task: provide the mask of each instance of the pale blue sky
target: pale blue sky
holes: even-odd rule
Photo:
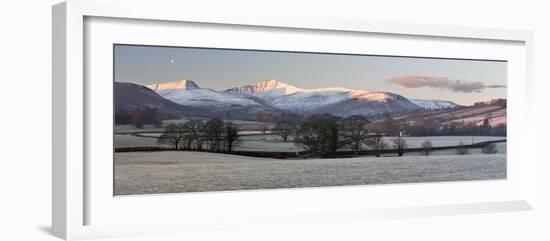
[[[460,104],[467,105],[477,101],[483,101],[495,98],[506,98],[506,61],[463,60],[422,58],[306,53],[259,51],[144,46],[114,45],[115,61],[115,81],[145,84],[185,79],[192,80],[201,87],[222,90],[267,79],[275,79],[302,88],[342,87],[346,88],[393,92],[409,98],[450,100]],[[470,86],[475,86],[473,92]]]

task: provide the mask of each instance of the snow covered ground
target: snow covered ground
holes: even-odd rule
[[[139,152],[115,153],[115,195],[192,192],[286,188],[399,183],[456,181],[502,179],[506,178],[506,154],[447,156],[367,157],[340,159],[308,159],[290,160],[255,158],[223,154],[188,152],[165,151],[163,152]]]

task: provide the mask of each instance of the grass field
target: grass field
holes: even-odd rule
[[[115,153],[115,195],[168,193],[263,189],[377,184],[455,181],[501,179],[506,178],[506,155],[502,153],[489,155],[479,154],[458,156],[454,155],[394,157],[366,157],[341,159],[313,159],[285,160],[256,158],[222,154],[191,152],[163,151],[165,152],[137,152]]]

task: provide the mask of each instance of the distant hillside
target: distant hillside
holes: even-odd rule
[[[200,116],[208,113],[208,110],[196,107],[184,106],[171,101],[161,96],[149,88],[137,84],[122,82],[115,82],[114,86],[115,96],[115,111],[131,111],[142,108],[146,106],[156,109],[160,112],[176,116],[191,115],[196,115]]]
[[[178,110],[182,108],[180,105],[164,98],[155,92],[148,88],[143,86],[131,83],[121,82],[114,82],[115,100],[115,108],[124,109],[137,109],[142,107],[147,106],[160,109],[173,110]]]
[[[459,108],[439,110],[408,114],[399,116],[394,119],[397,120],[412,120],[416,119],[420,116],[424,118],[429,118],[438,120],[444,124],[455,122],[471,123],[479,126],[483,124],[486,118],[488,120],[490,125],[494,127],[500,124],[506,124],[506,107],[499,105],[483,105],[481,106],[459,107]]]

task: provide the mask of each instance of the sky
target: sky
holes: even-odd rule
[[[352,89],[362,89],[372,91],[385,91],[399,94],[411,99],[429,99],[448,100],[463,105],[469,105],[479,101],[485,101],[497,98],[506,98],[507,70],[507,63],[503,61],[424,58],[386,56],[352,55],[325,53],[283,52],[265,51],[150,46],[114,45],[114,77],[116,82],[130,82],[142,85],[186,79],[194,81],[202,88],[222,90],[238,86],[251,84],[262,80],[275,79],[300,88],[317,88],[340,87]]]

